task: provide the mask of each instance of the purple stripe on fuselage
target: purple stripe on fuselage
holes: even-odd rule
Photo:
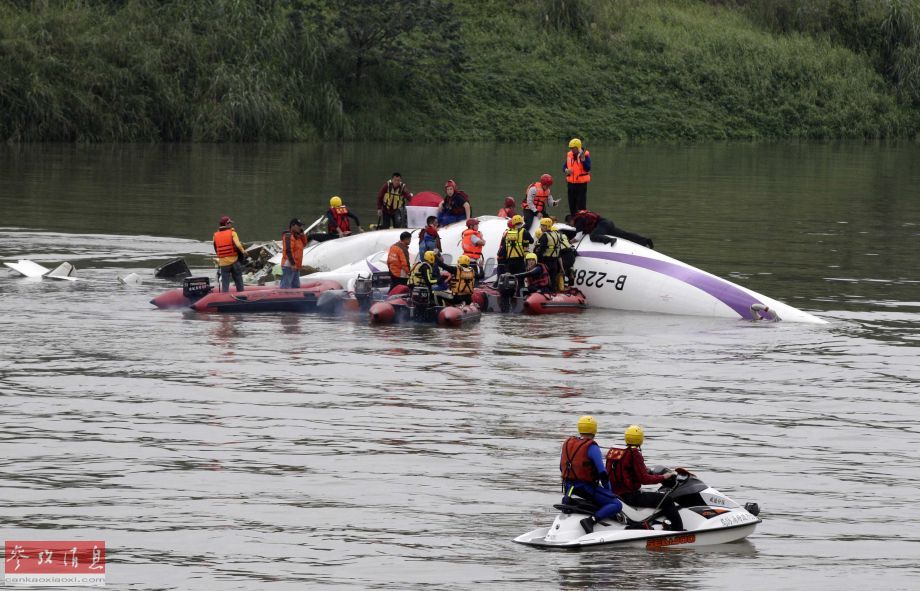
[[[709,275],[697,269],[676,264],[669,262],[636,255],[594,251],[578,251],[578,256],[611,260],[657,272],[678,280],[697,288],[711,295],[732,309],[744,319],[753,319],[751,305],[761,303],[748,293],[728,281]]]

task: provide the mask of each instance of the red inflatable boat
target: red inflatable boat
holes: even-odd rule
[[[183,287],[170,290],[152,299],[150,303],[160,308],[177,308],[192,307],[198,311],[218,312],[229,311],[237,312],[290,310],[307,311],[315,308],[317,296],[330,289],[341,289],[341,284],[333,281],[308,281],[300,288],[285,289],[269,286],[246,286],[244,292],[238,293],[233,286],[229,292],[215,292],[206,277],[185,279]]]
[[[438,314],[438,324],[442,326],[457,327],[461,327],[466,324],[479,321],[481,317],[481,311],[477,304],[463,305],[444,307]]]
[[[470,305],[417,307],[407,298],[403,296],[395,296],[385,301],[377,302],[372,305],[369,310],[369,319],[372,324],[388,324],[408,322],[431,323],[436,323],[441,326],[454,327],[462,327],[479,321],[481,317],[480,308],[475,304]]]
[[[159,308],[165,309],[174,308],[188,308],[196,301],[211,291],[210,289],[203,294],[192,294],[186,295],[183,288],[176,288],[167,291],[150,300],[150,303]],[[245,291],[248,292],[253,291],[253,292],[272,289],[271,287],[261,286],[246,286]],[[236,293],[236,288],[232,285],[229,293]]]
[[[585,297],[579,290],[572,288],[563,292],[543,294],[544,293],[535,293],[531,294],[524,299],[523,310],[524,314],[542,314],[565,313],[579,312],[587,307]]]
[[[496,288],[491,286],[482,286],[475,289],[473,295],[473,302],[486,312],[538,314],[567,313],[579,312],[587,307],[585,297],[578,289],[570,288],[563,292],[546,294],[534,293],[523,296],[517,295],[516,287],[509,289]]]

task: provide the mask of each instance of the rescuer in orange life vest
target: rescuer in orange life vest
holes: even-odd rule
[[[564,496],[562,502],[569,505],[571,497],[576,495],[595,502],[599,507],[595,514],[581,520],[582,527],[586,533],[591,533],[596,523],[621,512],[622,505],[619,499],[613,494],[600,449],[594,438],[597,431],[597,423],[594,417],[586,415],[579,418],[578,425],[579,436],[570,436],[563,444],[560,465]]]
[[[641,490],[641,485],[659,484],[676,475],[673,471],[662,474],[650,474],[645,464],[641,449],[645,434],[639,425],[630,425],[624,433],[626,449],[612,447],[608,452],[606,458],[606,466],[611,482],[612,490],[627,504],[638,507],[661,508],[670,523],[669,530],[679,531],[684,530],[678,507],[673,500],[665,499],[665,493]]]
[[[307,243],[307,238],[303,231],[303,222],[296,218],[289,221],[289,230],[282,233],[282,276],[280,284],[280,288],[300,288],[300,274],[303,256],[303,251]]]
[[[348,209],[343,203],[339,196],[333,196],[330,200],[330,208],[326,214],[329,237],[336,238],[351,235],[352,231],[349,218],[353,219],[359,231],[363,231],[360,225],[358,218],[352,213]]]
[[[409,245],[411,241],[411,232],[405,231],[400,234],[399,242],[392,244],[388,252],[387,263],[390,276],[390,290],[399,285],[407,285],[411,269],[409,263]]]
[[[553,185],[553,177],[548,174],[543,174],[538,181],[533,183],[527,187],[525,195],[525,200],[522,205],[524,226],[526,230],[530,230],[534,217],[538,216],[543,217],[548,201],[553,207],[559,202],[552,196],[550,187]]]
[[[476,218],[471,218],[466,221],[467,229],[462,232],[461,239],[461,245],[463,252],[470,260],[470,264],[476,273],[477,278],[482,279],[484,275],[484,266],[482,263],[482,251],[483,247],[486,243],[481,232],[479,230],[479,220]]]
[[[571,215],[587,208],[587,186],[591,179],[591,161],[590,152],[583,148],[581,140],[574,137],[569,143],[569,150],[566,154],[566,160],[563,167],[563,171],[566,176],[568,195],[568,202]]]
[[[242,276],[242,268],[239,261],[240,257],[246,258],[245,251],[233,226],[233,220],[228,216],[222,216],[219,221],[219,229],[213,234],[213,245],[218,258],[219,275],[221,282],[221,289],[225,292],[229,291],[230,280],[232,275],[238,293],[244,291],[244,286]]]

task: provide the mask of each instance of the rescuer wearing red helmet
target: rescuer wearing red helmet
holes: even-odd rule
[[[597,522],[620,513],[622,506],[621,501],[612,492],[608,475],[600,449],[594,438],[597,432],[597,422],[592,416],[586,415],[579,418],[578,425],[579,436],[570,436],[563,444],[560,465],[564,496],[562,500],[563,504],[569,504],[571,497],[576,495],[594,502],[600,507],[595,514],[580,520],[585,533],[591,533]]]
[[[533,222],[535,216],[543,217],[547,202],[554,206],[559,202],[552,197],[550,188],[553,183],[553,179],[551,175],[547,174],[543,174],[539,180],[529,185],[526,190],[525,201],[522,206],[523,210],[524,228],[529,231]]]
[[[439,206],[438,213],[438,221],[440,225],[444,226],[449,224],[471,218],[471,209],[468,195],[464,192],[458,189],[457,181],[449,180],[445,182],[445,194],[444,199]]]

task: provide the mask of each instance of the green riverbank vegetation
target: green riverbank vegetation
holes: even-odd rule
[[[386,140],[551,140],[577,135],[596,141],[816,138],[917,138],[920,123],[920,0],[456,0],[0,0],[0,139],[7,142],[48,141],[104,142]]]

